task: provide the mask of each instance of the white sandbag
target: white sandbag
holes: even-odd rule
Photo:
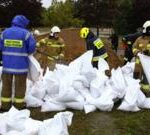
[[[10,131],[5,134],[2,135],[28,135],[21,132],[14,130],[12,130]]]
[[[44,83],[46,91],[48,95],[54,94],[58,94],[59,92],[59,86],[60,84],[57,77],[56,76],[54,72],[50,71],[46,73],[44,77],[44,81],[45,85]]]
[[[27,95],[26,95],[25,99],[27,107],[40,107],[43,103],[43,101],[42,100],[32,96],[31,94]]]
[[[29,66],[28,79],[29,79],[33,81],[35,81],[39,80],[39,79],[41,75],[41,70],[42,72],[40,65],[36,59],[35,59],[33,55],[30,55],[28,56],[29,60]]]
[[[136,112],[141,110],[137,107],[139,106],[134,105],[130,105],[125,101],[124,100],[118,108],[118,110],[127,111]]]
[[[29,119],[26,120],[25,125],[25,130],[23,131],[25,135],[38,135],[39,129],[40,127],[43,123],[40,121],[29,118]]]
[[[117,94],[110,88],[112,87],[107,87],[105,88],[105,92],[103,92],[101,96],[99,98],[95,99],[94,104],[99,110],[104,111],[111,111],[114,105],[113,99],[117,97]]]
[[[149,69],[150,65],[150,56],[147,56],[142,54],[138,54],[138,55],[140,59],[140,61],[142,65],[144,72],[149,83],[150,85],[150,67]]]
[[[89,83],[90,84],[85,76],[81,75],[78,75],[74,77],[73,80],[73,84],[75,80],[76,81],[82,82],[83,86],[85,87],[89,87]]]
[[[87,86],[85,85],[87,87],[89,87],[89,85],[93,79],[95,79],[97,75],[97,73],[96,75],[97,69],[92,67],[92,68],[87,71],[81,71],[81,75],[85,76],[88,83],[88,85]]]
[[[86,68],[90,67],[86,64],[89,63],[90,63],[92,59],[93,51],[91,50],[89,51],[88,51],[83,54],[78,58],[73,61],[69,64],[70,71],[73,71],[73,74],[79,74],[81,69],[82,69],[84,65],[84,68],[86,65]]]
[[[146,97],[142,91],[140,89],[138,92],[138,97],[137,101],[138,107],[142,108],[144,105],[146,98]]]
[[[72,86],[75,90],[79,90],[84,89],[84,86],[82,82],[80,81],[73,81]]]
[[[141,104],[143,105],[139,107],[146,109],[150,109],[150,98],[146,98],[143,104]]]
[[[121,110],[127,111],[131,111],[135,112],[140,110],[138,107],[137,100],[138,102],[139,94],[138,94],[140,90],[139,80],[134,80],[133,78],[129,78],[128,76],[128,87],[125,89],[126,93],[124,99],[122,103],[119,107],[118,109]]]
[[[138,97],[137,101],[138,107],[148,109],[150,109],[150,98],[146,98],[146,97],[142,91],[140,89],[138,93]]]
[[[64,92],[60,92],[58,97],[54,98],[57,100],[55,101],[64,102],[70,102],[77,101],[77,98],[79,94],[73,87],[68,87]]]
[[[39,99],[43,99],[46,93],[46,88],[43,81],[42,80],[38,80],[40,81],[35,82],[33,87],[31,89],[31,95]]]
[[[84,110],[87,115],[88,113],[96,111],[96,107],[94,105],[90,104],[85,104],[84,106]]]
[[[105,92],[104,87],[105,83],[108,79],[108,78],[105,74],[101,72],[97,72],[97,77],[93,80],[91,81],[90,88],[91,95],[95,98],[99,97],[101,95],[104,90]]]
[[[68,108],[78,110],[83,110],[84,106],[84,103],[82,102],[67,102],[66,104],[65,102],[66,108]]]
[[[5,114],[3,113],[1,114],[0,115],[0,134],[3,135],[7,132],[7,116],[5,112]]]
[[[109,66],[107,62],[102,58],[99,58],[98,65],[98,70],[101,72],[105,72],[105,70],[109,70]]]
[[[39,130],[39,134],[37,135],[51,135],[49,134],[54,135],[69,135],[67,126],[70,126],[72,122],[73,113],[71,112],[63,112],[56,114],[54,117],[54,118],[48,120],[44,120],[43,124],[40,128]]]
[[[26,109],[22,110],[20,110],[20,111],[13,107],[9,110],[8,115],[8,117],[7,126],[9,130],[13,130],[22,131],[25,129],[25,121],[29,118],[30,114],[30,111]]]
[[[57,102],[53,100],[51,101],[47,101],[42,104],[41,108],[41,112],[45,112],[58,111],[62,111],[66,109],[66,106],[62,103]]]
[[[133,77],[133,74],[135,66],[135,62],[129,62],[121,68],[122,71],[124,75],[129,75],[127,76]]]
[[[112,75],[110,79],[109,85],[110,84],[114,90],[115,91],[118,93],[118,98],[122,98],[123,97],[125,93],[125,89],[127,85],[125,81],[125,79],[122,72],[121,68],[120,67],[115,70],[113,68],[111,72]]]

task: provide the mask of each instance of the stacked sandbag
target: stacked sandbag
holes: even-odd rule
[[[68,126],[70,126],[72,122],[73,113],[71,112],[62,112],[55,115],[54,118],[42,121],[35,120],[31,118],[30,117],[30,111],[26,109],[20,111],[13,107],[8,111],[8,112],[0,114],[0,134],[3,135],[49,135],[49,133],[53,134],[54,135],[69,135],[68,130]]]

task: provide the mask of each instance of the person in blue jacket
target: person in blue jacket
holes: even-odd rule
[[[33,36],[32,35],[26,28],[29,23],[29,21],[25,16],[21,15],[17,15],[13,18],[12,22],[12,26],[11,27],[4,30],[1,35],[0,40],[0,49],[2,52],[3,69],[2,70],[2,85],[1,104],[2,102],[1,109],[4,110],[9,110],[13,103],[13,105],[17,108],[22,110],[25,106],[25,101],[24,96],[25,98],[26,84],[27,75],[29,68],[29,62],[28,55],[32,54],[35,50],[36,42]],[[12,87],[15,86],[15,94],[13,100],[12,97]]]

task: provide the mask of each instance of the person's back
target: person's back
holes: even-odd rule
[[[80,37],[84,39],[85,39],[86,43],[87,50],[93,50],[93,54],[92,63],[93,67],[98,68],[98,64],[99,58],[103,58],[103,59],[107,60],[108,56],[108,55],[105,48],[103,43],[101,39],[94,35],[94,34],[89,28],[85,27],[83,27],[80,31]]]
[[[2,99],[1,97],[2,105],[2,109],[6,110],[10,108],[12,103],[12,98],[11,100],[12,94],[12,81],[14,77],[15,89],[15,96],[13,100],[14,105],[20,109],[24,107],[24,99],[26,87],[26,81],[27,75],[29,68],[29,62],[28,55],[31,54],[35,51],[35,44],[36,44],[35,40],[32,35],[29,31],[25,29],[29,22],[28,20],[25,16],[19,15],[17,17],[16,15],[12,21],[12,25],[11,27],[4,30],[1,35],[0,42],[0,48],[2,52],[2,59],[3,63],[2,78],[3,82],[2,89]]]

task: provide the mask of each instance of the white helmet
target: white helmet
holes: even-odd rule
[[[150,27],[150,21],[146,21],[143,25],[143,33],[146,33],[147,32],[147,28]]]
[[[50,35],[53,36],[54,36],[54,33],[60,33],[61,31],[59,27],[58,26],[54,26],[52,27],[50,33],[51,31]]]
[[[40,33],[39,30],[34,30],[33,34],[37,36],[41,34]]]

